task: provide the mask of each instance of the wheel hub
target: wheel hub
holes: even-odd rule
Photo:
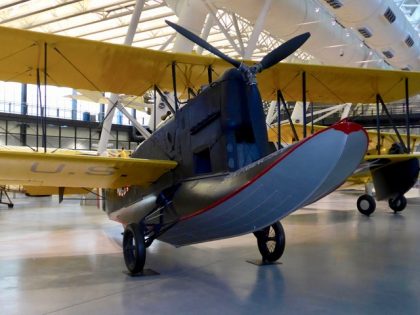
[[[360,207],[364,210],[366,210],[364,211],[368,210],[370,205],[368,201],[366,200],[362,200],[360,203]]]

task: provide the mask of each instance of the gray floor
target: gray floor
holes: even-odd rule
[[[176,249],[158,241],[149,249],[146,266],[161,273],[157,276],[132,278],[126,275],[120,245],[122,228],[109,220],[101,211],[92,206],[81,207],[77,201],[66,201],[59,206],[56,199],[44,198],[31,199],[18,195],[13,210],[0,206],[0,314],[242,314],[420,314],[420,192],[417,188],[409,193],[409,207],[400,215],[391,214],[385,203],[379,203],[377,211],[370,219],[354,211],[357,194],[350,192],[337,192],[304,209],[300,210],[283,221],[287,237],[287,246],[281,264],[261,267],[250,264],[245,260],[260,258],[253,235]]]

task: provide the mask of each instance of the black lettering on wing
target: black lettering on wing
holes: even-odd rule
[[[48,170],[44,169],[44,170],[39,169],[39,162],[36,162],[31,165],[31,170],[34,174],[35,173],[54,174],[59,173],[64,169],[65,165],[66,164],[58,164],[56,168],[55,169],[51,169],[51,168]]]
[[[110,176],[113,175],[115,173],[115,169],[112,167],[94,166],[90,166],[92,167],[88,167],[86,174],[89,175]]]

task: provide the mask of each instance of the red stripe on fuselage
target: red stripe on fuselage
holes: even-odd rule
[[[199,215],[221,204],[239,193],[246,188],[251,185],[275,166],[298,148],[311,139],[316,136],[331,129],[339,130],[347,134],[358,131],[363,130],[367,136],[366,132],[361,125],[343,120],[336,124],[335,124],[328,128],[321,130],[317,132],[311,136],[303,140],[283,155],[278,158],[278,159],[268,166],[253,178],[237,189],[206,207],[199,210],[193,213],[184,216],[179,219],[182,221],[187,220]],[[347,126],[340,127],[339,124],[344,124]],[[348,126],[353,125],[355,126]]]

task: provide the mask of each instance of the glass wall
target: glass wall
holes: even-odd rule
[[[70,119],[74,117],[78,120],[93,121],[100,121],[102,115],[100,115],[100,105],[94,102],[72,98],[76,92],[70,88],[47,86],[47,93],[46,104],[47,102],[46,116],[55,118]],[[0,81],[0,112],[22,114],[21,98],[22,84],[18,83]],[[28,84],[27,87],[27,115],[41,116],[39,105],[40,101],[44,106],[44,86],[40,87],[41,98],[38,97],[39,93],[37,86]],[[130,120],[117,110],[113,119],[113,124],[131,125]],[[141,111],[136,111],[135,115],[140,123],[144,124],[148,124],[149,115]],[[110,93],[105,93],[106,98],[110,96]],[[127,108],[129,112],[132,113],[132,109]]]

